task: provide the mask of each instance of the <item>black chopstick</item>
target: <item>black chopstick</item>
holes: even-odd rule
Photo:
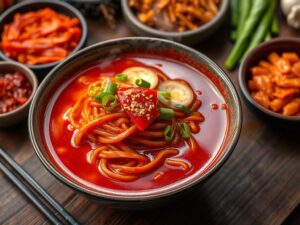
[[[66,210],[52,197],[31,177],[25,170],[16,163],[14,159],[12,159],[0,146],[0,152],[1,158],[3,158],[7,164],[9,164],[14,170],[23,180],[27,182],[29,186],[41,196],[49,205],[53,207],[57,213],[69,223],[73,225],[80,225],[80,224],[72,215],[71,216],[67,210]]]
[[[25,194],[27,198],[31,200],[31,201],[47,218],[54,224],[58,225],[62,225],[63,223],[57,219],[55,215],[35,197],[27,187],[8,169],[4,166],[4,164],[0,162],[0,168],[3,173],[22,191]]]

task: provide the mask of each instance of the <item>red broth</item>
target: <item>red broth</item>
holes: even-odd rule
[[[60,88],[50,100],[47,107],[44,123],[44,131],[45,141],[48,147],[50,156],[55,164],[57,164],[61,171],[73,180],[75,180],[87,187],[98,190],[118,190],[127,192],[148,190],[163,187],[174,183],[196,173],[202,173],[214,159],[221,148],[229,125],[227,107],[223,107],[226,103],[222,95],[212,82],[203,74],[189,65],[173,60],[166,59],[151,55],[125,54],[112,59],[104,60],[89,66],[78,73],[75,79],[67,83]],[[97,164],[90,164],[87,160],[87,154],[91,149],[90,145],[86,143],[80,146],[80,148],[75,148],[71,145],[72,131],[68,130],[68,122],[63,119],[64,115],[75,102],[80,94],[86,91],[89,82],[93,82],[99,79],[100,75],[107,76],[112,76],[123,71],[125,69],[134,66],[142,66],[158,70],[173,79],[182,79],[188,82],[195,92],[197,98],[203,102],[200,111],[205,116],[205,121],[200,124],[201,130],[198,134],[193,134],[200,147],[195,151],[190,151],[188,145],[178,147],[180,154],[174,157],[185,161],[189,163],[191,167],[186,171],[176,168],[165,163],[138,179],[133,181],[120,181],[109,178],[99,172]],[[213,109],[211,105],[218,105],[217,109]],[[156,149],[146,150],[150,152]],[[82,82],[77,82],[79,78]],[[87,81],[86,84],[82,81]]]

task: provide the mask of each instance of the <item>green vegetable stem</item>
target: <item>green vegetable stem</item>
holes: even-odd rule
[[[257,24],[261,18],[261,16],[264,12],[264,11],[269,4],[271,0],[254,0],[253,3],[250,13],[246,21],[234,47],[230,53],[225,63],[226,68],[230,70],[234,69],[234,68],[239,61],[247,47],[247,45],[251,35],[256,27]]]
[[[265,14],[264,14],[262,19],[258,26],[256,31],[253,35],[252,39],[249,46],[244,54],[244,56],[255,47],[264,40],[264,39],[269,32],[272,22],[273,17],[276,7],[276,1],[272,0],[272,2],[271,0],[269,6],[267,9]]]
[[[175,116],[174,117],[174,113],[173,109],[167,108],[159,108],[159,114],[160,112],[159,119],[172,120]]]
[[[230,39],[233,41],[235,41],[237,36],[237,31],[239,16],[238,4],[238,0],[230,0]]]
[[[276,10],[275,8],[272,22],[271,29],[271,33],[274,35],[278,35],[279,33],[279,24],[278,17],[275,12],[276,12]],[[275,0],[274,2],[276,2]]]
[[[268,40],[272,39],[272,36],[270,32],[267,32],[266,37],[265,35],[264,41],[268,41]]]
[[[230,0],[230,11],[231,15],[230,13],[231,17],[230,16],[231,26],[233,27],[237,27],[239,18],[237,17],[239,17],[238,14],[238,0]]]
[[[240,0],[238,1],[239,5],[238,4],[239,11],[238,16],[239,14],[239,19],[237,33],[237,40],[241,35],[241,33],[244,27],[246,19],[248,18],[251,8],[251,0]]]

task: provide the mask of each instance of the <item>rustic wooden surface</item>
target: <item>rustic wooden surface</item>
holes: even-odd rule
[[[299,217],[299,212],[300,192],[300,131],[270,125],[247,107],[242,98],[244,121],[240,140],[234,152],[224,166],[211,178],[204,184],[199,187],[194,195],[174,204],[158,209],[136,212],[111,209],[89,200],[77,194],[62,184],[46,171],[35,154],[28,137],[26,121],[12,128],[0,129],[0,144],[53,196],[83,224],[94,224],[123,225],[134,224],[151,225],[182,224],[186,225],[193,224],[238,224],[270,224],[274,225],[283,223],[288,224],[300,224]],[[21,193],[10,181],[1,174],[0,179],[0,224],[50,224],[43,216]],[[231,48],[227,35],[227,28],[225,24],[218,33],[208,41],[197,46],[195,48],[205,53],[222,67],[226,56]],[[89,20],[89,44],[109,39],[133,35],[121,19],[118,22],[118,28],[114,31],[110,30],[101,20]],[[281,22],[281,36],[296,36],[300,35],[286,26],[285,22]],[[237,71],[231,72],[226,71],[237,87]]]

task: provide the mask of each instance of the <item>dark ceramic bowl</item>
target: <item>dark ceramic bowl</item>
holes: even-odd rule
[[[226,17],[226,13],[228,8],[229,2],[228,0],[221,0],[218,13],[212,20],[196,29],[184,32],[171,32],[161,31],[157,29],[149,27],[138,20],[135,14],[128,4],[129,0],[121,0],[121,5],[124,17],[127,23],[132,30],[137,34],[141,36],[148,36],[168,39],[185,44],[192,45],[197,43],[203,41],[216,32],[221,25],[224,21]]]
[[[260,112],[272,120],[276,118],[277,122],[284,121],[289,121],[291,122],[296,121],[300,122],[300,116],[283,116],[282,114],[274,112],[264,107],[256,102],[252,97],[250,93],[248,88],[247,83],[251,76],[250,72],[250,68],[258,64],[259,61],[263,59],[267,59],[267,56],[273,51],[278,53],[287,52],[297,52],[300,56],[300,39],[291,37],[283,37],[281,38],[276,38],[269,41],[263,43],[259,45],[251,51],[243,61],[240,67],[239,72],[238,78],[241,91],[248,102],[250,106],[255,107],[256,111]]]
[[[24,13],[29,11],[33,11],[48,7],[56,11],[69,17],[73,18],[75,17],[79,19],[80,23],[80,27],[82,32],[82,36],[80,41],[77,46],[73,51],[73,53],[84,47],[86,43],[87,39],[87,25],[86,21],[80,12],[75,8],[69,4],[62,1],[42,0],[33,0],[31,1],[21,2],[13,6],[1,14],[0,19],[0,34],[2,35],[3,30],[5,25],[12,22],[13,18],[16,13]],[[44,74],[50,71],[54,67],[62,61],[59,61],[51,63],[38,65],[26,65],[38,74]],[[3,60],[12,61],[16,61],[6,56],[0,49],[0,56]]]
[[[211,175],[225,162],[237,143],[241,127],[241,114],[240,103],[235,88],[225,73],[212,61],[204,55],[186,46],[170,41],[152,38],[123,38],[100,43],[93,45],[78,52],[53,69],[41,84],[31,106],[29,120],[29,130],[31,141],[38,156],[46,168],[61,181],[75,190],[97,200],[104,202],[114,207],[139,208],[153,207],[167,202],[181,195],[191,189]],[[200,171],[189,177],[173,184],[157,189],[142,191],[131,192],[108,190],[97,188],[97,189],[85,186],[78,180],[70,179],[50,158],[47,145],[44,141],[42,129],[45,112],[49,104],[49,99],[53,96],[54,92],[75,78],[76,74],[74,72],[91,63],[117,56],[122,53],[135,52],[141,52],[142,49],[147,53],[155,52],[156,55],[173,52],[175,54],[180,54],[191,66],[200,64],[203,70],[210,74],[210,79],[223,95],[227,102],[228,106],[228,119],[231,123],[224,138],[222,146],[217,155],[204,172],[200,175]],[[165,56],[171,59],[171,56]]]
[[[38,85],[38,82],[35,75],[30,69],[23,65],[19,63],[15,62],[0,62],[0,73],[13,73],[17,71],[19,71],[23,73],[28,79],[32,86],[32,93],[30,97],[27,102],[13,111],[11,112],[0,114],[0,127],[5,127],[14,125],[23,120],[27,117],[29,109],[30,104]]]

